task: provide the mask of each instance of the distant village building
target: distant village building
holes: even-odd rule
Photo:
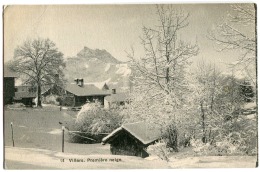
[[[15,95],[15,78],[17,77],[16,73],[12,72],[7,66],[4,66],[4,72],[3,89],[3,96],[4,105],[13,103],[13,99]]]
[[[117,108],[125,105],[125,104],[129,102],[129,93],[125,92],[118,93],[117,94],[116,89],[112,89],[112,94],[108,96],[105,97],[104,102],[104,108],[109,109]]]
[[[109,143],[110,145],[110,150],[113,155],[125,155],[142,157],[144,158],[149,156],[149,155],[146,150],[149,145],[153,144],[162,137],[161,136],[160,130],[154,128],[150,128],[148,124],[144,122],[138,122],[136,123],[124,124],[120,127],[115,130],[110,134],[104,138],[102,140],[102,144],[106,144]]]
[[[58,86],[53,86],[52,88],[48,89],[43,93],[42,94],[43,97],[45,97],[52,94],[54,95],[55,94],[60,96],[63,97],[62,104],[64,106],[69,106],[76,107],[81,106],[87,103],[88,102],[92,102],[99,101],[103,106],[104,104],[104,97],[111,94],[107,91],[106,87],[108,87],[106,84],[100,89],[93,84],[85,84],[83,79],[77,78],[74,81],[76,82],[72,84],[68,84],[63,88],[62,88]]]
[[[96,87],[97,86],[91,85],[84,85],[83,83],[79,83],[77,84],[70,84],[66,85],[65,89],[66,99],[70,99],[69,98],[73,101],[72,102],[71,106],[80,106],[84,105],[87,102],[93,102],[98,101],[102,104],[100,105],[104,105],[104,97],[110,94],[110,93],[101,90]]]
[[[17,103],[22,103],[27,106],[33,106],[34,102],[34,100],[37,96],[36,97],[37,93],[36,91],[32,86],[28,85],[23,85],[21,86],[16,86],[15,89],[15,93],[14,102]]]

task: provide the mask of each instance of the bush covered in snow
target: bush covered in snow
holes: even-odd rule
[[[15,103],[13,104],[7,105],[7,108],[10,109],[22,109],[22,110],[26,109],[25,105],[22,103]]]
[[[149,154],[150,155],[154,155],[159,157],[159,158],[168,162],[169,160],[170,150],[167,146],[167,143],[163,140],[161,140],[152,145],[148,146],[147,151]]]
[[[192,139],[191,141],[191,145],[193,149],[194,152],[198,155],[219,156],[238,155],[256,155],[256,145],[255,147],[250,144],[246,143],[248,142],[247,138],[242,138],[240,133],[236,132],[233,132],[226,136],[225,136],[219,141],[211,143],[203,143],[201,139]]]
[[[59,105],[60,104],[58,100],[57,102],[58,96],[56,95],[50,95],[46,96],[43,100],[43,103],[48,104]]]
[[[102,139],[98,137],[98,136],[110,133],[111,132],[115,129],[121,126],[122,122],[122,118],[116,110],[107,110],[101,107],[100,103],[87,103],[89,104],[85,104],[79,112],[76,119],[74,128],[78,131],[86,133],[85,134],[85,136],[98,138],[94,140],[96,140],[100,141]],[[75,142],[86,142],[84,141],[87,140],[82,137],[82,140],[76,137],[71,137],[71,141],[79,140]]]

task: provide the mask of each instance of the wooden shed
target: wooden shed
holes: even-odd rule
[[[15,78],[17,78],[17,74],[12,71],[6,66],[4,66],[4,72],[3,89],[3,99],[4,105],[13,103],[13,98],[15,95]]]
[[[133,123],[125,124],[115,130],[110,134],[104,138],[102,140],[102,144],[106,144],[109,143],[110,145],[110,150],[113,155],[121,155],[136,156],[144,158],[149,156],[149,155],[146,150],[148,146],[154,143],[161,138],[161,135],[160,130],[153,128],[150,127],[147,123],[143,122],[136,122],[138,123]]]

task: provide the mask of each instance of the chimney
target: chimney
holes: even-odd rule
[[[79,81],[78,77],[77,79],[76,77],[74,80],[77,85],[78,85]]]
[[[83,87],[84,83],[84,82],[83,78],[79,78],[81,79],[78,79],[78,86]]]
[[[116,89],[112,89],[112,94],[116,94]]]

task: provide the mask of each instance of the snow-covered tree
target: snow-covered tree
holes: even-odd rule
[[[239,59],[231,64],[234,69],[238,70],[242,70],[244,74],[250,81],[252,85],[256,86],[256,48],[257,44],[256,35],[256,4],[234,4],[230,6],[233,9],[229,13],[225,20],[209,33],[209,38],[215,42],[218,47],[218,51],[222,51],[226,50],[231,51],[237,50],[240,54]]]
[[[198,116],[199,120],[198,127],[199,125],[199,130],[202,130],[202,141],[205,143],[209,141],[210,140],[209,136],[211,131],[211,124],[209,124],[209,120],[211,120],[214,109],[215,111],[216,98],[221,91],[220,88],[220,73],[218,69],[217,69],[215,65],[207,64],[203,61],[199,62],[195,71],[191,76],[190,74],[190,86],[194,93],[190,96],[193,98],[194,113],[199,115]]]
[[[146,120],[155,125],[160,126],[163,132],[168,134],[167,136],[172,147],[177,151],[178,136],[178,132],[184,130],[179,130],[178,127],[183,127],[182,121],[183,122],[189,109],[189,82],[186,78],[186,70],[191,63],[190,58],[197,55],[199,50],[198,45],[184,42],[179,36],[181,30],[188,26],[189,13],[185,13],[183,10],[174,9],[172,5],[157,5],[156,10],[158,18],[158,24],[152,28],[143,26],[143,35],[141,38],[142,45],[146,54],[138,60],[134,55],[134,51],[127,56],[132,59],[132,66],[135,72],[134,83],[134,93],[135,95],[125,113],[129,115],[133,120]]]
[[[216,142],[220,143],[229,141],[229,146],[240,147],[239,151],[245,152],[254,149],[254,141],[249,141],[256,135],[255,120],[248,120],[244,113],[245,111],[244,107],[252,100],[248,98],[254,96],[252,86],[244,84],[245,80],[238,79],[233,75],[225,75],[220,73],[215,66],[201,62],[198,66],[194,74],[189,77],[191,82],[190,86],[193,91],[192,95],[194,102],[194,112],[199,120],[195,126],[196,134],[196,139],[199,139],[203,143],[214,146]],[[244,127],[249,123],[253,124],[247,129]],[[212,147],[208,147],[209,152]]]

